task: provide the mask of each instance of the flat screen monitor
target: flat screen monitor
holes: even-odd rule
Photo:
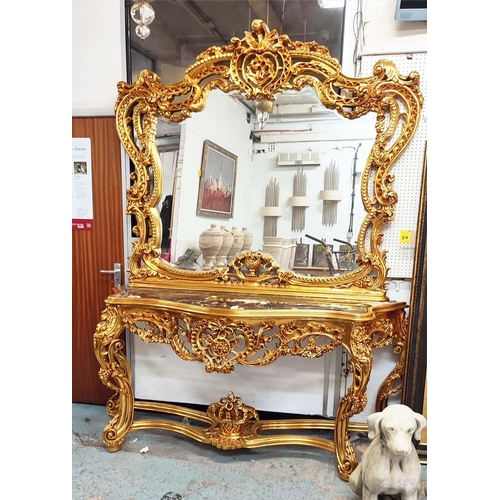
[[[396,5],[395,20],[400,21],[427,21],[427,0],[396,0]]]

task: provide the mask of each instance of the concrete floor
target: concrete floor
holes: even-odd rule
[[[110,420],[104,406],[73,403],[72,450],[73,500],[201,500],[205,499],[282,500],[359,500],[347,483],[340,478],[335,457],[325,450],[301,446],[279,446],[247,450],[223,451],[211,446],[202,444],[179,434],[160,430],[142,430],[130,433],[125,439],[122,450],[116,453],[107,452],[101,441],[102,430]],[[366,438],[358,435],[358,440],[353,442],[357,454],[362,452],[367,443]],[[426,466],[422,465],[422,481],[426,483]],[[146,445],[150,450],[141,454]],[[318,431],[317,435],[325,436],[323,431]],[[426,499],[423,493],[417,500]],[[138,416],[145,412],[137,412]]]

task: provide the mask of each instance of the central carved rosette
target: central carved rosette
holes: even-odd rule
[[[218,270],[217,282],[227,283],[238,282],[259,282],[271,285],[277,285],[285,287],[289,285],[294,273],[290,271],[281,271],[275,260],[268,254],[258,251],[251,250],[234,258],[229,267]]]
[[[227,396],[222,398],[216,403],[212,403],[207,410],[207,415],[215,420],[218,424],[229,424],[234,426],[238,426],[244,424],[252,418],[258,420],[259,418],[257,411],[252,407],[246,405],[240,397],[235,396],[233,392],[229,392]]]
[[[276,73],[276,67],[275,62],[271,60],[269,56],[258,54],[248,64],[246,68],[248,79],[257,85],[264,85],[270,81],[275,77]]]
[[[219,338],[211,339],[209,336],[207,339],[207,344],[214,355],[218,357],[223,357],[231,352],[231,344],[227,339],[223,338]]]
[[[206,371],[211,372],[215,371],[225,373],[231,373],[234,369],[234,363],[237,356],[244,358],[255,351],[258,336],[250,326],[242,322],[235,322],[225,318],[221,318],[210,321],[201,320],[191,328],[190,335],[190,342],[195,353],[199,353],[206,362]]]

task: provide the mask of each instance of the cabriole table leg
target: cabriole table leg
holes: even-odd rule
[[[341,400],[338,407],[336,415],[336,422],[334,438],[335,450],[338,462],[338,468],[342,479],[347,480],[356,467],[357,462],[354,449],[349,439],[348,432],[349,421],[352,416],[361,412],[366,406],[367,402],[366,391],[372,367],[372,354],[370,344],[366,342],[368,334],[367,326],[361,325],[355,325],[352,330],[349,345],[346,346],[350,356],[348,364],[349,371],[353,374],[353,381],[346,394]]]
[[[407,352],[407,318],[404,311],[399,311],[397,316],[394,321],[394,329],[391,337],[394,353],[399,354],[399,358],[394,369],[390,373],[383,381],[377,393],[376,408],[376,412],[381,412],[387,407],[390,396],[402,390]]]
[[[129,362],[123,352],[124,342],[119,338],[124,329],[119,307],[107,306],[101,315],[101,319],[94,334],[94,352],[100,365],[99,376],[103,384],[117,392],[108,400],[107,411],[112,418],[103,431],[103,442],[109,452],[115,452],[120,450],[125,437],[132,425],[134,414],[134,397],[131,380],[131,370]]]

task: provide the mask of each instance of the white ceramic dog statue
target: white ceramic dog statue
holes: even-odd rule
[[[402,500],[417,500],[418,490],[421,474],[421,467],[417,453],[412,441],[412,437],[419,441],[421,437],[421,431],[426,427],[427,423],[424,416],[411,410],[407,405],[395,404],[387,407],[381,412],[377,412],[368,416],[367,421],[369,431],[368,438],[372,440],[362,457],[360,463],[349,477],[349,483],[353,491],[364,500],[377,500],[379,495],[389,495]]]

